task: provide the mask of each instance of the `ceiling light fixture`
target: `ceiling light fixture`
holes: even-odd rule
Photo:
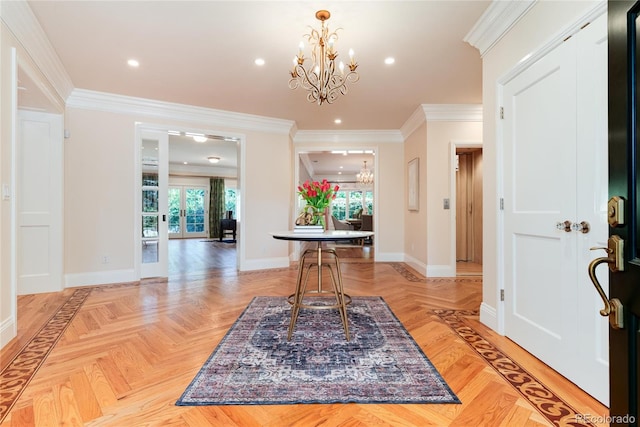
[[[220,160],[220,158],[218,157],[208,157],[208,161],[211,163],[215,163],[214,164],[219,162]]]
[[[311,46],[311,66],[307,70],[304,66],[306,59],[303,52],[304,48],[303,42],[300,43],[298,54],[293,58],[293,67],[289,84],[290,89],[296,89],[300,86],[308,91],[307,98],[308,102],[317,102],[318,106],[325,102],[331,104],[336,100],[339,94],[347,94],[348,88],[345,84],[349,81],[354,83],[359,80],[359,75],[356,71],[358,65],[355,61],[353,50],[349,50],[350,61],[348,65],[349,71],[345,74],[344,64],[340,61],[337,71],[335,61],[338,55],[333,43],[338,39],[337,30],[331,33],[325,22],[330,16],[330,11],[320,10],[316,14],[316,18],[321,21],[321,31],[311,28],[311,33],[303,35]]]
[[[374,176],[371,170],[367,168],[367,161],[364,161],[364,165],[359,174],[356,175],[356,179],[358,184],[365,186],[371,185],[373,182]]]
[[[192,137],[195,142],[202,143],[207,141],[208,139],[206,136],[202,135],[193,135]]]

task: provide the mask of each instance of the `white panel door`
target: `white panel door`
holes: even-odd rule
[[[138,213],[141,223],[141,266],[140,270],[141,278],[152,277],[168,277],[168,271],[168,135],[165,131],[159,131],[145,130],[141,131],[140,146],[140,169],[141,173],[140,180],[140,209]]]
[[[504,107],[505,267],[505,329],[507,336],[560,372],[565,373],[571,368],[569,350],[575,342],[576,295],[574,234],[556,228],[557,222],[574,219],[576,206],[576,119],[575,58],[572,38],[512,80],[504,89]]]
[[[589,261],[599,255],[591,252],[588,248],[604,243],[607,237],[606,207],[607,199],[607,67],[606,18],[602,17],[583,29],[510,81],[504,88],[504,135],[505,241],[505,329],[506,335],[605,404],[608,400],[607,321],[598,315],[598,297],[588,279],[586,272]],[[576,229],[574,225],[583,221],[591,226],[588,234]],[[568,220],[574,226],[567,231],[558,225]]]
[[[63,289],[62,273],[63,269],[62,211],[63,191],[63,146],[62,117],[58,115],[20,110],[18,115],[17,174],[17,191],[16,198],[18,217],[17,248],[18,295],[59,291]]]

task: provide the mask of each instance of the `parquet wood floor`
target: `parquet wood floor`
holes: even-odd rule
[[[425,279],[402,263],[374,263],[361,247],[342,252],[345,287],[351,295],[381,295],[463,403],[458,405],[357,404],[179,407],[174,403],[254,295],[286,296],[292,292],[296,278],[296,267],[246,272],[236,272],[234,245],[194,241],[180,243],[180,250],[172,253],[170,279],[70,289],[54,294],[19,296],[19,338],[0,351],[1,384],[0,427],[61,425],[74,426],[295,426],[531,426],[564,425],[568,420],[555,421],[534,402],[548,394],[556,397],[556,407],[577,414],[607,415],[609,410],[507,339],[484,327],[476,318],[482,292],[480,277]],[[523,368],[518,375],[541,384],[533,397],[491,363],[488,353],[502,355],[511,365]]]

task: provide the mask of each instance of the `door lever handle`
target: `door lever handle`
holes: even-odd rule
[[[620,300],[616,298],[609,299],[602,288],[597,278],[595,273],[597,266],[604,263],[608,264],[611,272],[624,271],[623,244],[623,240],[618,236],[612,236],[608,241],[608,247],[596,247],[590,248],[591,250],[604,249],[609,256],[597,258],[591,261],[588,267],[589,276],[596,290],[604,303],[604,308],[598,312],[604,317],[608,317],[612,328],[616,329],[620,329],[624,328],[623,306]]]

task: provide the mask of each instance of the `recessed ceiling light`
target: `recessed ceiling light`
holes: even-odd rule
[[[193,135],[192,137],[195,142],[201,143],[206,142],[208,138],[204,135]]]
[[[385,58],[384,62],[386,63],[384,64],[390,65],[395,63],[395,59],[392,57],[387,57],[388,58]]]
[[[220,160],[220,158],[218,157],[208,157],[208,161],[211,163],[218,163]]]
[[[334,122],[336,124],[341,124],[342,122],[342,120],[338,118],[339,119],[335,119]]]
[[[129,59],[127,62],[127,63],[130,67],[134,67],[135,68],[139,67],[139,61],[138,61],[134,59]]]
[[[263,66],[265,64],[265,60],[261,58],[256,58],[258,59],[255,59],[254,63],[259,66]]]
[[[188,165],[188,162],[184,161],[186,162],[183,162],[184,165]]]

